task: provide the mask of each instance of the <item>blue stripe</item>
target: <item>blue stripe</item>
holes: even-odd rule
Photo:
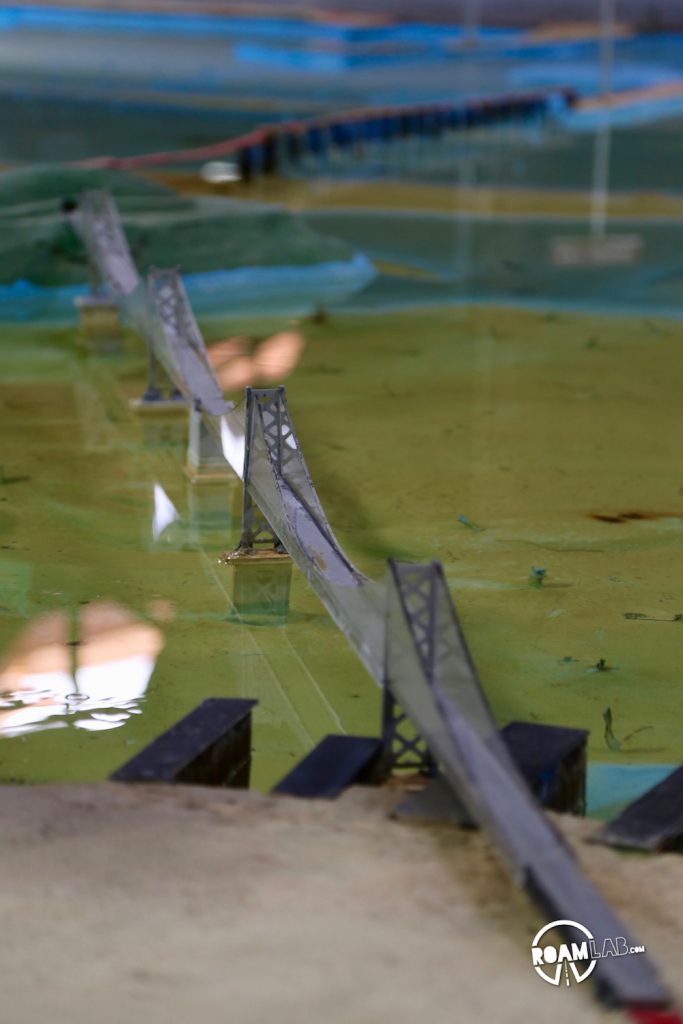
[[[226,17],[198,14],[181,14],[92,10],[64,7],[45,7],[37,5],[19,7],[10,5],[0,9],[0,25],[6,27],[25,26],[59,28],[66,30],[86,30],[99,29],[124,32],[145,32],[177,34],[206,34],[230,37],[249,35],[280,40],[340,40],[350,42],[383,42],[388,41],[411,42],[418,44],[435,44],[458,38],[462,33],[458,27],[423,23],[393,26],[360,26],[313,22],[288,18],[258,17]],[[517,37],[521,34],[515,30],[495,29],[481,29],[479,35],[481,39],[493,42]]]

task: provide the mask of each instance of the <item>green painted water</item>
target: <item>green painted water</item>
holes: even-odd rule
[[[233,570],[219,564],[219,556],[237,541],[239,495],[232,484],[193,489],[183,475],[186,420],[140,420],[129,410],[128,397],[139,394],[145,375],[140,346],[115,357],[89,355],[79,348],[74,332],[29,329],[3,332],[5,374],[0,389],[0,428],[7,439],[0,496],[2,567],[0,590],[0,646],[5,655],[0,710],[0,777],[4,781],[84,780],[102,778],[207,696],[250,696],[261,701],[256,717],[254,783],[269,786],[323,734],[343,728],[359,731],[378,715],[379,695],[312,594],[297,576],[293,580],[290,617],[284,626],[252,626],[236,621],[231,599]],[[169,501],[179,516],[160,533]]]
[[[615,766],[680,762],[683,693],[677,669],[683,599],[679,562],[683,551],[683,486],[676,442],[683,353],[678,325],[659,320],[464,308],[385,314],[334,314],[324,323],[305,323],[306,349],[287,385],[290,408],[312,475],[334,528],[353,560],[367,573],[381,575],[386,557],[442,560],[478,668],[500,723],[517,718],[589,728],[591,760]],[[237,539],[239,495],[230,485],[193,489],[183,476],[184,422],[140,419],[127,405],[144,383],[144,355],[133,338],[122,355],[87,354],[74,330],[10,328],[3,332],[5,374],[0,389],[0,426],[6,438],[0,508],[2,563],[0,645],[5,655],[3,678],[16,680],[0,712],[0,776],[1,780],[100,779],[206,696],[251,696],[261,701],[255,720],[254,783],[266,788],[327,731],[375,733],[380,695],[326,614],[295,571],[289,620],[277,626],[239,622],[232,607],[232,571],[217,560]],[[209,342],[233,333],[266,334],[278,321],[233,320],[204,325]],[[547,569],[541,586],[529,584],[531,566]],[[42,661],[26,665],[26,647],[42,648]],[[24,693],[16,688],[17,667],[24,665]],[[80,680],[65,697],[64,675]],[[603,715],[608,707],[613,721],[608,735]]]

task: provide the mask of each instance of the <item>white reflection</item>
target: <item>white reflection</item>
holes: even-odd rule
[[[238,477],[242,480],[244,471],[245,446],[244,425],[243,419],[239,419],[233,412],[222,417],[220,422],[222,451],[225,458]]]
[[[276,333],[264,340],[250,353],[248,340],[241,336],[224,339],[208,346],[207,354],[221,388],[225,391],[241,391],[246,385],[280,383],[294,371],[302,356],[306,343],[301,331],[290,328]]]
[[[12,646],[0,668],[0,734],[12,736],[40,729],[63,727],[70,720],[79,728],[93,731],[117,728],[140,711],[139,704],[145,693],[158,656],[163,646],[163,635],[159,629],[115,603],[101,601],[85,606],[77,622],[72,622],[66,612],[56,612],[40,617],[26,627]]]
[[[145,692],[155,664],[155,657],[145,654],[137,654],[99,665],[80,668],[76,673],[76,690],[78,694],[87,695],[87,699],[80,705],[80,709],[102,707],[110,704],[114,694],[116,706],[124,706],[139,699]]]
[[[203,165],[200,171],[201,178],[211,184],[219,184],[239,181],[241,176],[237,164],[233,162],[223,161],[209,161]]]
[[[180,519],[180,517],[174,505],[160,484],[154,483],[154,509],[152,527],[153,540],[157,541],[165,529],[172,523]]]

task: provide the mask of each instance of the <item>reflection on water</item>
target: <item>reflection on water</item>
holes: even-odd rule
[[[94,731],[118,728],[132,715],[140,713],[139,707],[163,644],[162,632],[116,603],[99,601],[83,607],[78,617],[61,610],[39,617],[27,626],[12,645],[0,667],[0,734],[13,735],[74,724],[78,728]]]
[[[246,556],[224,556],[224,562],[233,568],[232,594],[235,618],[241,621],[254,625],[271,625],[282,624],[288,620],[292,569],[292,562],[289,556],[269,551],[265,551]]]
[[[159,483],[155,483],[153,493],[154,508],[152,522],[152,537],[153,541],[158,541],[166,529],[171,526],[174,522],[179,521],[180,517],[175,507],[163,488]]]
[[[213,481],[211,486],[206,488],[188,485],[186,503],[182,516],[165,489],[158,481],[152,485],[151,526],[146,525],[145,529],[151,532],[151,550],[176,551],[195,550],[203,546],[223,548],[231,531],[241,523],[242,507],[242,489],[231,485],[234,483],[229,478],[223,487],[220,481]]]
[[[240,336],[217,342],[208,347],[208,355],[222,389],[226,391],[239,390],[249,385],[280,383],[292,373],[300,360],[305,344],[301,331],[290,329],[275,334],[258,344],[252,351],[248,339]]]

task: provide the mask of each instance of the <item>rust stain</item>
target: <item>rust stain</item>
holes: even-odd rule
[[[325,571],[327,567],[326,562],[322,555],[317,552],[313,552],[312,556],[313,560],[316,565],[321,571]]]

